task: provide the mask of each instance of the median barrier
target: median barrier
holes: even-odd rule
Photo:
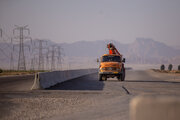
[[[70,70],[60,71],[44,72],[40,72],[35,74],[34,84],[33,85],[31,89],[31,90],[36,89],[43,89],[48,88],[59,83],[69,80],[80,77],[86,75],[98,72],[98,69],[81,69],[79,70]]]
[[[130,120],[180,120],[180,97],[176,96],[177,97],[173,96],[138,96],[131,100],[130,107]]]

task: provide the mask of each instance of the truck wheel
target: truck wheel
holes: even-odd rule
[[[121,76],[121,81],[124,81],[125,76],[124,78],[124,72]]]
[[[124,68],[123,73],[121,76],[121,81],[125,81],[125,70]]]
[[[107,81],[107,77],[105,75],[105,81]]]
[[[107,80],[107,78],[104,74],[104,76],[102,76],[102,80],[105,81]]]
[[[118,81],[121,81],[121,76],[123,75],[120,75],[117,77]]]
[[[99,74],[98,77],[100,82],[101,80],[102,82],[102,75]]]

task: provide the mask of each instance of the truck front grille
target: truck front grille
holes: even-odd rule
[[[118,69],[115,67],[106,67],[105,70],[110,70],[114,71]]]

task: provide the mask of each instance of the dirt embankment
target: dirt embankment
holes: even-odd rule
[[[47,71],[41,70],[43,71],[39,70],[34,70],[24,71],[10,70],[3,70],[2,74],[1,72],[0,75],[1,76],[13,76],[26,75],[30,75],[34,74],[38,72],[49,72]]]
[[[180,70],[171,70],[173,71],[165,70],[153,69],[152,70],[152,71],[161,73],[165,73],[176,74],[180,74]]]

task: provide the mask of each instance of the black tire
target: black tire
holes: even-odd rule
[[[98,75],[99,81],[102,81],[102,75],[100,74]]]
[[[120,75],[118,76],[117,77],[118,81],[121,81],[121,75]]]
[[[106,75],[103,75],[102,78],[103,81],[106,81],[107,79]]]
[[[125,70],[124,68],[121,76],[121,81],[125,81]]]

